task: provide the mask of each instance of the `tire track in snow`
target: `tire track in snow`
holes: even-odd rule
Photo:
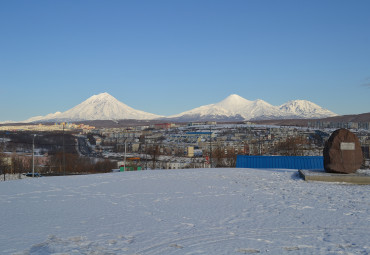
[[[233,243],[239,243],[250,244],[251,247],[239,247],[229,248],[228,252],[236,251],[240,253],[252,253],[253,249],[259,251],[258,253],[270,252],[274,251],[277,254],[283,254],[291,251],[306,250],[306,254],[324,254],[327,252],[340,252],[344,250],[354,252],[370,252],[369,247],[363,246],[358,246],[345,241],[338,240],[338,233],[344,232],[345,234],[352,233],[358,235],[365,235],[369,232],[367,228],[329,228],[321,229],[305,227],[287,227],[283,228],[252,229],[245,233],[234,233],[224,234],[220,233],[195,235],[179,238],[168,239],[156,244],[135,251],[135,255],[160,254],[171,252],[171,254],[179,253],[180,254],[189,254],[196,249],[203,249],[206,251],[214,244],[219,247],[229,247]],[[324,248],[317,244],[317,240],[326,243]],[[333,236],[336,242],[328,239]],[[264,239],[267,235],[270,240]],[[207,252],[202,253],[207,255]]]

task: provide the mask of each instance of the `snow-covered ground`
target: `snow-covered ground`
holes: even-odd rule
[[[369,234],[370,230],[370,185],[364,186],[303,181],[295,170],[219,169],[192,169],[190,170],[164,170],[112,173],[97,175],[31,178],[0,183],[0,254],[134,254],[138,255],[153,254],[284,254],[370,254]]]

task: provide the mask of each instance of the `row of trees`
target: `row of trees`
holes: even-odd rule
[[[309,144],[307,140],[303,137],[299,136],[295,137],[290,137],[285,140],[287,141],[279,142],[276,146],[275,150],[279,155],[288,156],[303,156]]]
[[[44,171],[43,169],[44,174],[49,174],[54,175],[84,173],[96,173],[111,172],[111,170],[117,168],[117,162],[106,159],[98,159],[94,158],[82,157],[76,154],[66,153],[64,156],[62,152],[57,153],[57,154],[50,156],[48,164],[44,166]]]
[[[82,157],[76,154],[67,153],[63,156],[62,152],[49,156],[46,161],[42,165],[36,156],[34,160],[35,171],[43,175],[62,175],[90,173],[98,173],[109,172],[113,169],[117,168],[117,162],[106,159],[95,159],[86,157]],[[10,156],[0,152],[0,174],[19,174],[32,171],[32,157],[21,157],[14,154],[10,155]]]

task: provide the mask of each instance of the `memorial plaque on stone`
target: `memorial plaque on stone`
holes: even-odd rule
[[[324,167],[326,172],[333,173],[353,173],[360,168],[363,162],[363,156],[361,146],[359,140],[355,134],[346,129],[339,129],[332,133],[325,145],[323,153],[324,159]]]

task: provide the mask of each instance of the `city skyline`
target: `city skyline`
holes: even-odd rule
[[[46,1],[1,1],[0,6],[0,31],[5,39],[0,41],[0,121],[21,121],[36,116],[67,110],[93,95],[108,92],[122,102],[136,109],[156,114],[169,116],[201,106],[218,102],[230,94],[237,94],[249,100],[261,99],[275,105],[298,99],[308,100],[340,115],[370,112],[370,32],[369,1],[311,1],[307,2],[287,1],[236,1],[77,1],[50,2]]]

